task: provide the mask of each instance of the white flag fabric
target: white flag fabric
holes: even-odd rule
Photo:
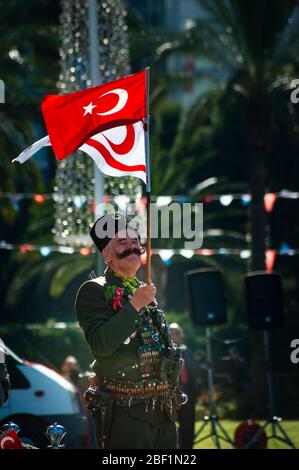
[[[142,121],[135,122],[137,123],[124,125],[109,129],[93,136],[78,149],[90,156],[94,161],[97,167],[105,174],[118,177],[123,176],[134,176],[140,178],[146,185],[146,170],[145,147],[144,125]],[[42,148],[51,145],[48,134],[24,150],[19,156],[11,161],[16,162],[23,163]]]
[[[142,179],[146,185],[146,170],[145,151],[144,128],[141,120],[133,124],[119,126],[97,134],[92,137],[83,145],[79,149],[88,154],[92,158],[99,169],[105,174],[118,177],[127,175],[137,177]]]
[[[23,151],[22,152],[19,156],[12,160],[12,162],[16,162],[23,163],[36,153],[42,148],[46,146],[50,146],[51,144],[49,139],[48,135],[32,144]]]

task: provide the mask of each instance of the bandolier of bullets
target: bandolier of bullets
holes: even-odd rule
[[[100,377],[99,382],[98,393],[102,392],[108,395],[110,399],[115,400],[117,404],[130,406],[143,400],[145,407],[145,411],[148,412],[150,406],[154,412],[158,401],[162,410],[166,404],[172,411],[173,403],[173,385],[168,379],[160,377],[160,368],[164,352],[170,348],[172,343],[167,323],[162,311],[155,307],[151,308],[147,307],[140,312],[137,319],[137,333],[136,337],[137,362],[131,366],[118,370],[118,377]],[[127,373],[136,368],[140,371],[141,380],[133,381],[129,381],[124,379]],[[127,293],[126,287],[123,294]],[[122,379],[118,378],[121,375]]]
[[[143,326],[140,330],[142,336],[143,342],[146,345],[150,345],[152,342],[152,332],[147,326]]]
[[[142,345],[138,347],[138,360],[142,378],[146,379],[150,376],[152,372],[156,369],[160,361],[161,357],[160,351],[162,347],[161,341],[158,334],[156,330],[153,326],[151,319],[149,317],[144,319],[145,324],[144,324],[138,329],[139,337],[140,341]]]
[[[133,400],[159,398],[167,398],[169,391],[169,384],[165,381],[154,380],[148,381],[132,382],[128,381],[124,381],[117,379],[108,379],[104,379],[100,389],[111,394],[115,399],[124,400]]]
[[[160,359],[160,353],[156,350],[154,350],[151,345],[147,346],[142,346],[138,349],[139,361],[139,365],[142,367],[148,365],[158,364]]]

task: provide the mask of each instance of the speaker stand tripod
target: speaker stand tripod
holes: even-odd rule
[[[214,441],[216,448],[221,449],[221,441],[229,442],[234,448],[234,443],[224,428],[221,424],[217,417],[216,408],[213,396],[214,388],[212,361],[211,334],[210,327],[206,327],[206,338],[207,360],[208,386],[208,391],[210,411],[209,415],[204,416],[203,423],[195,435],[194,440],[194,444],[196,444],[210,438]],[[205,429],[210,425],[210,434],[200,437]]]
[[[249,448],[258,441],[259,436],[270,426],[271,428],[271,434],[268,438],[268,441],[272,439],[281,442],[294,449],[296,449],[295,445],[286,432],[281,424],[282,419],[275,415],[275,409],[273,387],[273,382],[271,368],[271,360],[269,342],[269,332],[264,330],[264,347],[266,362],[267,383],[269,404],[270,417],[268,418],[262,426],[249,440],[243,448]]]

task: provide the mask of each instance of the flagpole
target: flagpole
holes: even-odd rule
[[[89,19],[89,58],[90,76],[91,86],[95,86],[100,85],[100,57],[99,52],[98,29],[98,23],[97,0],[89,0],[88,21]],[[102,172],[97,167],[94,162],[94,200],[95,220],[102,215],[102,207],[104,191],[104,178]],[[96,267],[97,275],[100,275],[104,269],[104,262],[98,250],[96,252]]]
[[[150,122],[150,112],[149,99],[150,77],[150,69],[148,66],[146,69],[146,108],[147,106],[145,121],[145,145],[146,167],[146,188],[147,228],[147,238],[146,261],[146,283],[149,284],[151,283],[151,190],[150,167],[150,144],[149,140]]]

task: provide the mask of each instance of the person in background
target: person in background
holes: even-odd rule
[[[81,371],[80,366],[77,360],[74,356],[67,356],[63,361],[61,364],[60,369],[61,375],[67,380],[78,386],[79,384],[80,373]]]
[[[235,346],[231,346],[228,351],[228,364],[229,382],[232,389],[234,393],[237,397],[243,393],[247,391],[249,384],[248,374],[244,359],[240,356],[239,349]]]
[[[185,449],[192,449],[194,440],[195,412],[196,398],[199,393],[197,377],[196,363],[192,354],[188,348],[183,342],[183,338],[184,336],[182,328],[176,323],[171,323],[169,327],[172,341],[182,348],[183,365],[180,378],[182,391],[188,396],[188,402],[178,411],[179,431],[179,440],[180,448]]]

